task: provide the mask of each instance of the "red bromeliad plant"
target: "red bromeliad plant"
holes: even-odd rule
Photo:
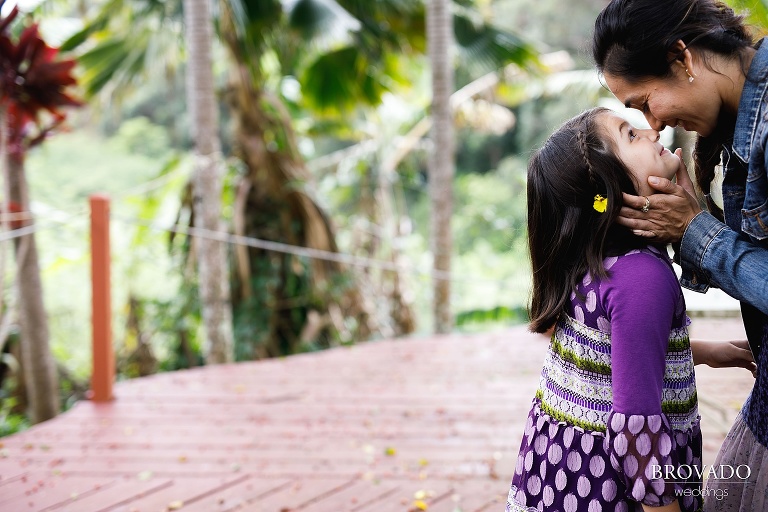
[[[26,149],[42,142],[49,132],[64,121],[65,115],[60,109],[67,106],[77,106],[82,104],[64,91],[77,83],[71,73],[76,64],[75,60],[56,60],[58,50],[49,46],[40,36],[37,24],[32,24],[24,28],[15,42],[11,32],[11,25],[19,13],[18,8],[14,7],[8,16],[0,19],[0,108],[5,109],[8,150],[10,157],[22,160]],[[50,118],[43,121],[42,116],[44,112],[50,113]],[[0,0],[1,10],[6,0]]]

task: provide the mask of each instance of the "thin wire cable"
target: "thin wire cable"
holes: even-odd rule
[[[84,208],[74,212],[67,212],[60,210],[55,210],[51,214],[40,216],[41,215],[28,216],[27,219],[34,218],[34,223],[30,225],[0,233],[0,242],[10,240],[28,235],[34,233],[43,228],[49,228],[48,223],[53,222],[67,225],[74,219],[85,216],[89,211]]]
[[[390,271],[407,271],[419,275],[456,282],[495,284],[516,280],[513,277],[502,280],[481,278],[467,278],[459,279],[450,272],[435,269],[427,270],[420,269],[410,265],[403,265],[377,259],[298,246],[277,242],[231,234],[226,232],[207,230],[202,228],[185,226],[178,224],[167,227],[160,226],[153,222],[144,220],[113,216],[112,219],[131,224],[137,224],[153,229],[223,242],[238,245],[243,245],[264,250],[363,267],[380,269]]]
[[[0,233],[0,242],[22,237],[33,233],[39,230],[41,226],[39,223],[35,223],[35,224],[12,230],[6,232]]]
[[[179,162],[176,168],[162,175],[149,180],[126,188],[122,190],[110,194],[111,197],[117,200],[123,200],[129,197],[133,197],[141,195],[145,195],[164,186],[168,183],[180,176],[187,176],[188,180],[192,178],[192,175],[187,167],[183,163]]]

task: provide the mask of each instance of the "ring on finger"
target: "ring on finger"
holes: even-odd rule
[[[643,213],[647,213],[649,211],[650,207],[650,199],[646,196],[644,196],[645,200],[645,203],[641,210]]]

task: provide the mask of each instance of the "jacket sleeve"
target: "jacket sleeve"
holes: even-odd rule
[[[768,249],[755,244],[746,236],[735,232],[707,212],[701,212],[691,221],[682,238],[680,252],[680,264],[683,270],[682,285],[697,291],[706,291],[709,283],[714,284],[728,294],[737,299],[751,304],[768,315]]]

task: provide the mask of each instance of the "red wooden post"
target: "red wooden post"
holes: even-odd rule
[[[110,281],[109,196],[102,194],[94,194],[89,197],[91,213],[91,257],[92,299],[92,370],[90,398],[96,402],[107,402],[113,399],[113,387],[115,371],[115,361],[112,343]]]

